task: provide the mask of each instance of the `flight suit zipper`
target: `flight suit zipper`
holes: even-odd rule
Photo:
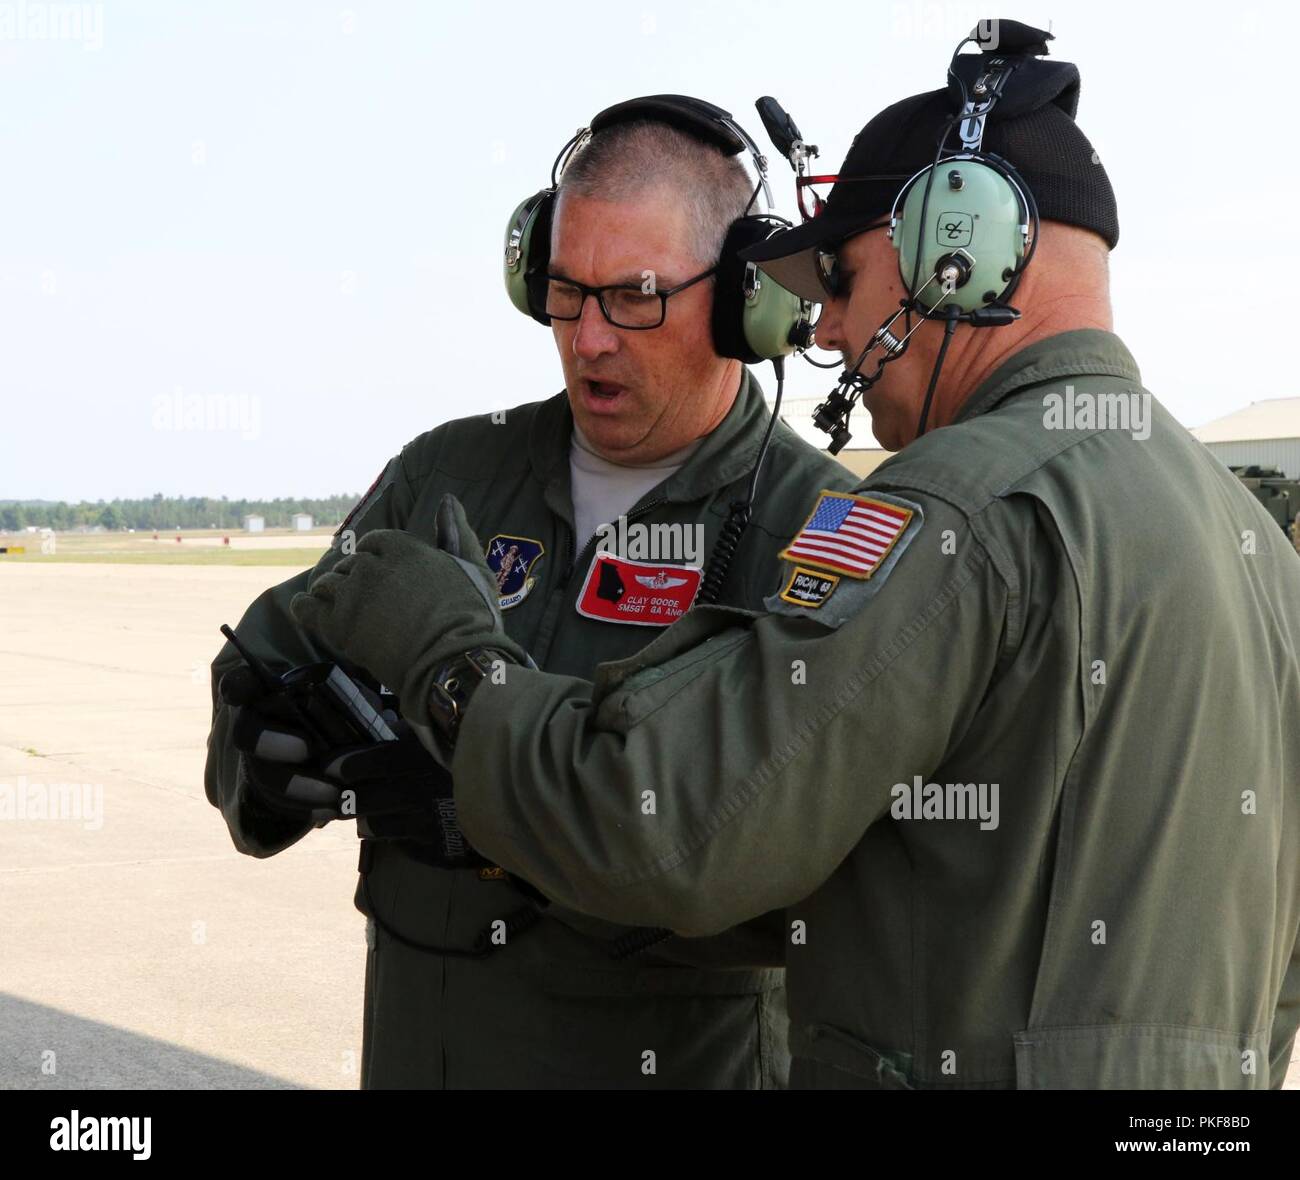
[[[580,553],[576,552],[576,540],[575,531],[566,521],[562,521],[566,530],[568,563],[551,594],[542,620],[537,631],[537,642],[530,652],[539,667],[545,669],[547,658],[556,632],[560,611],[568,604],[569,588],[579,564],[584,561],[597,542],[595,533]],[[669,503],[666,498],[660,498],[627,512],[623,518],[629,522]]]

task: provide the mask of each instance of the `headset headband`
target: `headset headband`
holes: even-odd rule
[[[754,141],[728,111],[704,100],[684,95],[663,94],[642,97],[624,101],[602,110],[562,150],[553,170],[553,178],[558,179],[569,159],[591,136],[616,125],[642,120],[667,124],[730,155],[749,152],[769,211],[775,207],[767,176],[768,162]]]
[[[976,153],[981,151],[986,117],[1001,97],[1004,88],[1017,63],[1003,58],[991,58],[988,64],[989,68],[976,79],[961,111],[962,121],[959,126],[959,136],[966,151]]]

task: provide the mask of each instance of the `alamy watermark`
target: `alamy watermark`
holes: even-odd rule
[[[895,3],[892,7],[892,36],[896,39],[921,38],[951,40],[967,35],[972,36],[983,52],[995,52],[1000,45],[999,20],[981,17],[981,13],[988,10],[980,5],[968,3],[935,2],[931,0],[912,0],[907,3]]]
[[[81,42],[84,50],[97,51],[103,47],[103,5],[99,3],[47,3],[16,0],[16,2],[0,3],[0,41],[37,41],[60,40]]]
[[[148,1160],[151,1156],[151,1116],[101,1116],[83,1115],[74,1107],[68,1116],[58,1116],[51,1120],[50,1150],[55,1151],[104,1151],[129,1152],[134,1160]]]
[[[597,551],[607,553],[629,560],[681,562],[697,566],[702,564],[705,547],[704,527],[702,523],[629,523],[626,516],[620,516],[616,522],[601,525],[596,529]]]
[[[891,790],[892,802],[890,812],[894,820],[959,820],[980,819],[980,830],[995,830],[999,825],[999,783],[927,783],[917,774],[911,784],[896,783]]]
[[[1103,393],[1077,392],[1073,385],[1066,385],[1064,394],[1057,392],[1046,394],[1042,399],[1044,408],[1043,423],[1045,430],[1084,430],[1105,429],[1129,431],[1135,440],[1143,441],[1151,436],[1151,394],[1144,392]]]
[[[152,426],[157,431],[238,431],[245,440],[254,440],[261,436],[261,398],[244,394],[186,394],[178,388],[170,395],[160,395],[153,399]]]
[[[96,831],[103,827],[103,783],[42,783],[19,776],[14,782],[0,781],[0,821],[70,820],[82,823],[86,830]]]

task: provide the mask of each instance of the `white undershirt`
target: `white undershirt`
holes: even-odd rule
[[[678,471],[691,457],[704,440],[698,439],[683,448],[650,463],[631,465],[614,463],[598,455],[575,422],[570,451],[571,495],[574,508],[577,551],[581,551],[600,525],[614,522],[633,507],[646,493]]]

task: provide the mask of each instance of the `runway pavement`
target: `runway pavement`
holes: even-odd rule
[[[365,921],[352,905],[357,845],[351,824],[327,826],[276,858],[257,860],[235,853],[219,813],[206,801],[201,780],[210,712],[207,665],[221,644],[218,624],[235,621],[259,590],[293,573],[282,568],[101,565],[16,565],[0,570],[0,782],[38,784],[50,800],[66,799],[71,818],[0,823],[0,1087],[355,1087],[359,1081]]]

